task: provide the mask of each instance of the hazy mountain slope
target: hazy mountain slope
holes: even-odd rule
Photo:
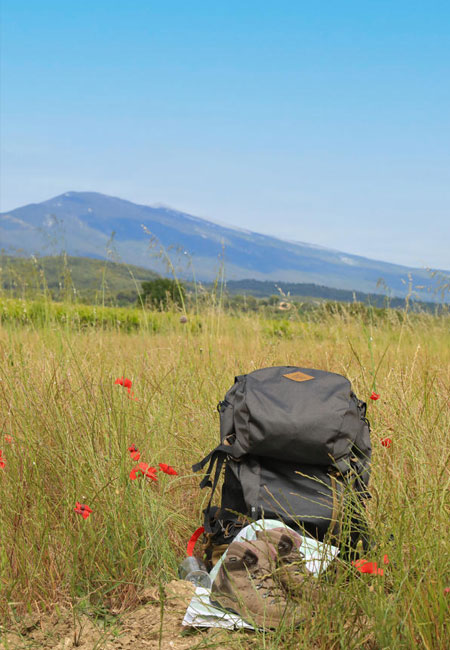
[[[306,244],[283,241],[277,238],[224,226],[167,208],[138,205],[121,199],[90,192],[69,192],[44,202],[28,205],[0,215],[0,245],[10,253],[19,248],[27,252],[55,253],[63,249],[72,255],[106,258],[108,243],[114,230],[114,247],[120,258],[127,262],[161,271],[165,268],[162,260],[155,257],[158,247],[149,246],[150,236],[143,231],[142,224],[167,248],[173,246],[181,248],[178,254],[171,253],[177,265],[181,261],[182,272],[190,276],[189,264],[193,265],[198,279],[211,280],[217,273],[223,253],[227,278],[231,279],[252,278],[256,279],[314,283],[337,288],[375,292],[377,282],[381,277],[396,295],[405,295],[408,271],[412,273],[414,283],[430,287],[429,275],[425,270],[408,268]],[[429,299],[431,295],[424,290],[420,292],[423,298]],[[363,230],[358,235],[363,243]]]

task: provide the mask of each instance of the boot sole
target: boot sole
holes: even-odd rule
[[[231,613],[239,617],[247,623],[255,627],[263,629],[277,629],[283,620],[279,623],[270,624],[266,617],[256,614],[252,614],[250,618],[246,616],[232,607],[227,605],[225,605],[218,601],[214,600],[210,597],[211,604],[220,609],[226,612]],[[306,619],[302,619],[291,623],[296,627],[302,623]]]

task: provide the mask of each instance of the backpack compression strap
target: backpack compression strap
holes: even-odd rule
[[[208,462],[209,462],[208,468],[204,477],[200,483],[200,489],[207,487],[211,487],[211,492],[209,501],[204,511],[205,517],[204,525],[206,533],[212,533],[214,532],[211,526],[209,514],[210,513],[213,496],[219,480],[222,468],[226,459],[229,455],[230,448],[229,445],[220,444],[213,450],[200,462],[192,466],[192,469],[194,473],[203,469]],[[214,477],[211,482],[211,476],[215,466]]]

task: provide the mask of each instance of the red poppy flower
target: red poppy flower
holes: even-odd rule
[[[149,465],[141,461],[130,473],[130,479],[133,480],[137,479],[138,475],[143,475],[143,476],[156,482],[157,480],[156,472],[158,471],[157,468],[149,466]]]
[[[374,401],[378,400],[380,398],[380,394],[378,394],[373,391],[372,392],[371,396],[370,394],[370,399]]]
[[[159,467],[163,473],[170,475],[178,475],[178,472],[172,467],[171,466],[164,463],[159,463]]]
[[[389,563],[389,559],[387,554],[385,554],[383,558],[383,563],[386,565],[390,564]]]
[[[13,439],[11,435],[5,434],[5,442],[9,443],[13,443],[12,442]]]
[[[119,378],[117,378],[114,383],[120,385],[121,385],[127,388],[130,393],[130,391],[132,386],[132,382],[130,379],[123,377]]]
[[[120,385],[124,386],[127,390],[129,397],[134,400],[137,401],[138,398],[134,397],[134,395],[131,389],[132,387],[132,381],[129,379],[125,377],[121,377],[116,379],[114,383]]]
[[[84,519],[87,519],[92,512],[93,512],[91,508],[88,505],[79,503],[80,502],[76,502],[76,506],[75,506],[74,510],[77,514],[81,514]]]
[[[384,575],[384,570],[378,567],[376,562],[370,562],[364,559],[360,559],[355,561],[352,561],[352,565],[359,571],[366,574],[380,575]]]
[[[4,468],[6,464],[6,460],[3,458],[2,457],[2,450],[0,450],[0,468]]]
[[[450,592],[450,587],[446,587],[445,589],[444,587],[444,594],[449,594]]]
[[[387,448],[391,447],[392,443],[392,439],[391,439],[387,437],[382,439],[381,440],[381,445]]]
[[[130,453],[131,458],[135,461],[138,461],[140,458],[140,452],[139,452],[137,447],[133,444],[128,448],[128,450]]]

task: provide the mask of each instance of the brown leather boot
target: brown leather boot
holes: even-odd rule
[[[282,591],[275,583],[272,574],[275,568],[276,554],[275,548],[264,540],[234,542],[230,545],[211,590],[211,602],[235,613],[256,627],[267,628],[277,628],[284,623],[288,625],[296,624],[295,614]]]
[[[301,547],[303,539],[299,533],[283,527],[266,530],[261,530],[256,533],[258,540],[262,540],[274,546],[277,554],[277,566],[274,576],[276,581],[280,583],[281,587],[292,596],[300,597],[309,599],[316,583],[316,579],[306,567],[305,558],[301,551]]]

